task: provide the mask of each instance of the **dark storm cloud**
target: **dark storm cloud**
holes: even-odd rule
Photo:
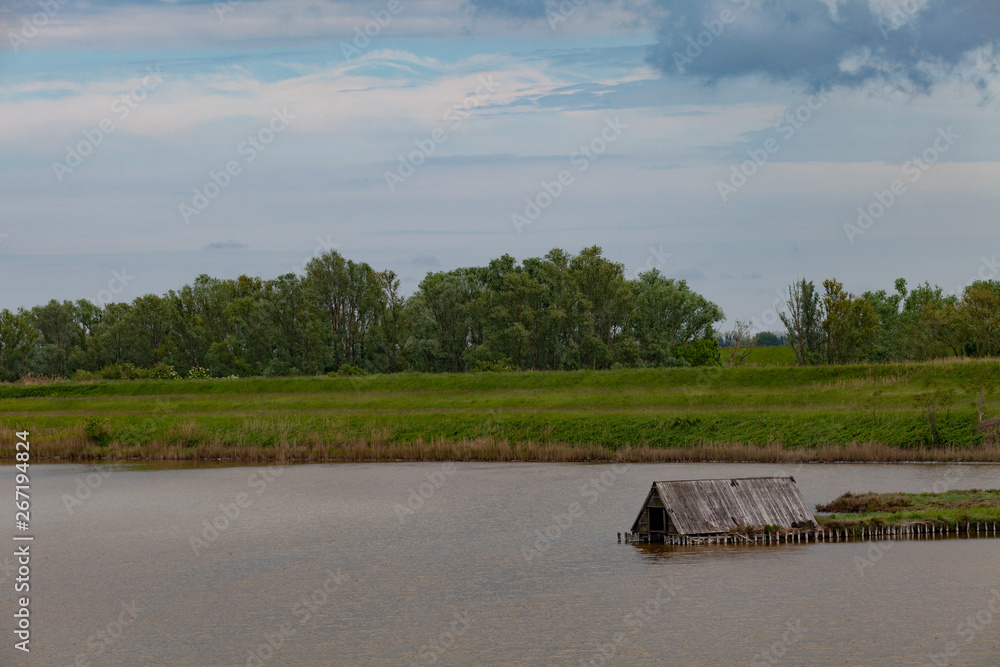
[[[928,90],[935,82],[935,76],[951,72],[966,54],[980,47],[996,45],[1000,36],[1000,4],[995,0],[907,0],[894,2],[877,12],[868,0],[841,0],[831,4],[817,0],[710,0],[702,3],[685,0],[660,0],[660,6],[669,11],[648,61],[666,74],[684,74],[712,80],[758,74],[776,80],[802,81],[818,88],[840,85],[859,86],[874,80],[882,80],[904,89]]]

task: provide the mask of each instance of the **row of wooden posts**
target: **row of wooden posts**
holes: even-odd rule
[[[938,524],[920,523],[847,529],[841,528],[820,528],[802,531],[779,531],[747,534],[735,533],[706,536],[665,535],[665,543],[675,545],[706,544],[768,544],[800,542],[836,542],[854,539],[867,540],[889,539],[896,537],[917,537],[940,535],[997,536],[997,522],[965,522],[964,526],[959,523],[951,524]],[[626,543],[645,542],[640,533],[625,532],[624,537]],[[618,542],[621,543],[623,534],[618,532]]]

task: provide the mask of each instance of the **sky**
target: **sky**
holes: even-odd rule
[[[427,272],[484,264],[506,252],[519,259],[598,245],[632,277],[652,267],[687,284],[724,308],[728,324],[747,319],[759,330],[778,330],[776,310],[789,282],[836,278],[855,294],[928,280],[954,293],[974,279],[1000,279],[1000,122],[1000,3],[991,0],[102,0],[6,0],[0,10],[0,308],[30,307],[53,298],[107,303],[180,288],[202,273],[224,278],[247,274],[270,278],[296,270],[327,249],[399,274],[404,293],[412,293]]]

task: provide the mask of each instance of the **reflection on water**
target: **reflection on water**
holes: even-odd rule
[[[1000,487],[1000,465],[811,465],[788,467],[750,464],[595,465],[527,464],[413,464],[312,464],[283,467],[234,467],[33,465],[36,536],[32,602],[36,643],[30,665],[364,665],[552,665],[651,664],[926,665],[954,642],[942,664],[991,666],[1000,664],[1000,616],[972,632],[958,624],[990,607],[992,591],[1000,589],[1000,539],[906,539],[877,544],[863,542],[674,546],[617,543],[616,534],[629,528],[653,480],[793,474],[808,504],[826,502],[846,491],[922,491],[945,479],[949,488]],[[4,645],[0,664],[29,664]],[[10,471],[2,471],[0,485],[13,486]],[[4,604],[11,609],[10,585],[4,584]]]

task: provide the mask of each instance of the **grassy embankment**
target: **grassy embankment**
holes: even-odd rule
[[[936,526],[953,526],[957,524],[964,530],[967,523],[972,524],[979,522],[991,524],[1000,522],[1000,490],[973,490],[915,494],[903,493],[887,493],[845,494],[828,504],[817,507],[819,511],[833,513],[816,517],[821,526],[832,529],[845,529],[852,533],[863,527],[869,530],[892,526],[911,526],[917,524]]]
[[[601,371],[458,374],[402,374],[377,376],[138,381],[58,382],[29,385],[0,384],[0,457],[11,458],[17,429],[31,431],[32,456],[81,460],[146,458],[163,459],[445,460],[820,461],[1000,461],[1000,427],[981,429],[967,397],[959,389],[962,380],[983,369],[1000,375],[999,360],[835,367],[756,366],[733,369],[645,369]],[[927,417],[913,406],[915,395],[937,389],[956,389],[954,404],[937,413],[937,433],[932,436]],[[1000,413],[995,395],[986,403],[987,418]]]

